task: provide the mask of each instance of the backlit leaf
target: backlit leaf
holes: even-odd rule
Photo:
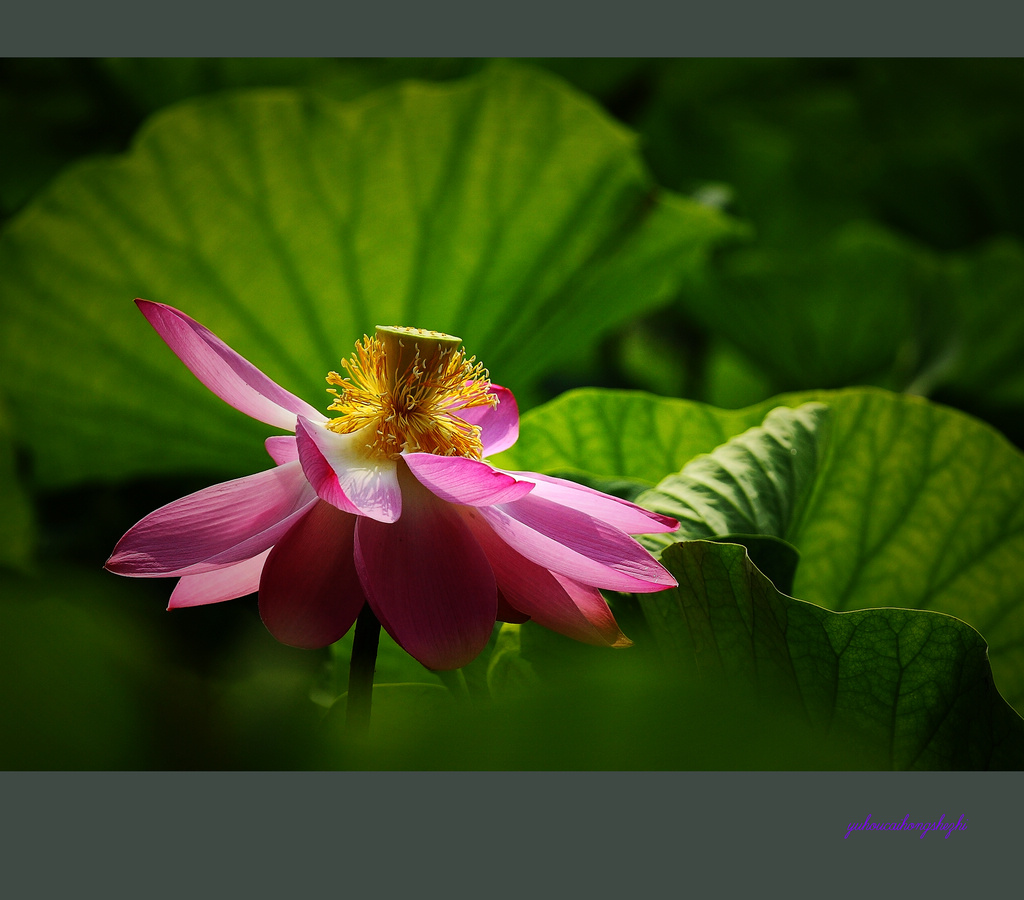
[[[995,690],[984,641],[976,631],[953,617],[913,610],[889,609],[836,613],[784,596],[751,564],[742,547],[697,541],[674,544],[663,552],[662,561],[679,580],[679,588],[639,598],[658,643],[668,658],[685,663],[694,662],[703,680],[751,687],[767,702],[790,701],[828,738],[855,741],[872,752],[882,766],[898,769],[951,769],[1018,768],[1024,765],[1024,722]]]
[[[35,454],[36,474],[47,485],[188,469],[244,473],[267,463],[261,447],[266,428],[241,416],[202,388],[144,322],[130,302],[136,295],[178,307],[210,328],[284,387],[325,408],[329,399],[323,378],[375,324],[406,324],[459,334],[499,382],[526,396],[538,378],[615,326],[669,301],[715,241],[735,231],[733,220],[712,209],[655,188],[642,164],[634,137],[585,98],[548,75],[503,63],[465,81],[442,85],[407,82],[346,103],[288,90],[252,91],[182,102],[149,119],[126,157],[85,162],[67,172],[8,225],[0,241],[0,385],[8,392],[15,423]]]
[[[996,686],[1017,709],[1024,708],[1024,455],[991,427],[962,413],[918,398],[868,388],[786,394],[745,410],[720,410],[690,402],[627,392],[575,391],[523,416],[521,442],[503,455],[516,469],[582,470],[600,478],[630,477],[656,481],[757,423],[773,408],[817,401],[829,407],[832,418],[829,444],[803,515],[787,535],[802,557],[794,585],[795,596],[833,610],[893,607],[931,610],[958,617],[978,630],[988,643]]]

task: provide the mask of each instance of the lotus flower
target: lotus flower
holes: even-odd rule
[[[578,640],[611,647],[628,645],[599,589],[652,593],[676,582],[630,535],[675,530],[677,521],[560,478],[498,469],[483,458],[510,447],[518,437],[518,410],[511,391],[490,383],[487,372],[464,352],[459,338],[419,329],[380,327],[342,364],[348,376],[329,373],[332,419],[279,386],[199,323],[169,305],[136,300],[148,321],[194,375],[222,400],[259,421],[295,434],[269,437],[265,446],[276,467],[204,489],[165,506],[143,518],[122,537],[105,566],[114,573],[137,577],[178,577],[168,608],[210,604],[258,592],[260,617],[275,638],[294,647],[321,648],[345,636],[366,603],[397,643],[428,668],[442,670],[463,667],[484,649],[496,621],[534,622]]]

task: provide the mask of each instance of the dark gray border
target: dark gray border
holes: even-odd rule
[[[268,897],[437,895],[449,898],[741,896],[747,890],[814,896],[886,895],[902,882],[915,896],[935,887],[944,896],[971,896],[979,883],[996,884],[1014,863],[1021,836],[1014,800],[1024,786],[1024,774],[938,773],[900,775],[863,773],[6,773],[2,777],[5,878],[20,898],[91,892],[113,897],[245,896]],[[871,815],[871,822],[962,821],[967,826],[953,832],[861,831],[845,836],[851,823]]]
[[[892,56],[1020,56],[1020,15],[1010,3],[985,0],[965,5],[906,0],[847,3],[798,0],[768,3],[742,0],[708,3],[645,0],[627,3],[575,0],[524,0],[513,4],[478,0],[379,0],[373,3],[301,2],[269,5],[215,0],[184,0],[171,4],[143,4],[106,0],[85,4],[62,0],[44,0],[31,4],[17,4],[6,8],[0,50],[4,56],[179,56],[184,55],[273,56],[532,56]]]
[[[1010,875],[1020,838],[1015,801],[1024,785],[1024,774],[721,773],[373,773],[8,773],[1,775],[4,880],[20,898],[97,892],[109,897],[247,896],[402,896],[403,892],[459,898],[740,895],[740,891],[838,897],[939,890],[942,896],[969,895]],[[1020,55],[1019,26],[1006,4],[835,3],[524,3],[506,6],[479,3],[286,4],[267,12],[254,5],[187,2],[170,5],[25,3],[7,10],[0,50],[6,56],[151,55],[802,55]],[[951,834],[879,831],[845,832],[870,814],[872,822],[968,818],[968,829]]]

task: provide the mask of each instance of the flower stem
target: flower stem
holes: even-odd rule
[[[347,702],[346,724],[350,733],[363,737],[368,733],[371,712],[373,681],[380,631],[380,623],[367,602],[358,616],[355,628],[350,666]]]

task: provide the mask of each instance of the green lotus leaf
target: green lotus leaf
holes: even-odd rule
[[[710,452],[736,434],[761,423],[765,415],[757,416],[760,407],[742,410],[726,410],[691,401],[660,397],[642,392],[586,388],[570,391],[523,415],[517,444],[493,458],[505,468],[567,474],[596,485],[595,479],[629,480],[651,487],[667,475],[677,472],[693,457]]]
[[[827,740],[855,741],[883,766],[896,769],[999,769],[1024,767],[1024,722],[995,689],[984,640],[976,631],[954,617],[916,610],[884,609],[837,613],[782,595],[751,562],[741,546],[696,541],[676,543],[662,552],[662,561],[679,580],[679,588],[639,598],[653,633],[665,655],[677,663],[694,664],[703,680],[751,687],[768,703],[788,701],[799,708]]]
[[[589,389],[573,392],[524,415],[520,442],[499,459],[510,467],[546,471],[582,470],[597,478],[631,477],[652,483],[760,422],[776,406],[798,407],[813,400],[829,406],[831,423],[828,446],[802,515],[787,528],[787,539],[801,554],[793,589],[796,596],[832,610],[890,607],[933,610],[960,618],[978,630],[988,643],[996,686],[1016,709],[1024,705],[1024,455],[991,427],[967,415],[920,398],[871,389],[807,392],[781,396],[743,410],[720,410],[700,404],[642,394]]]
[[[975,252],[955,260],[952,264],[957,286],[957,311],[961,326],[949,346],[949,359],[934,379],[944,388],[950,391],[962,402],[972,402],[994,407],[1013,407],[1016,412],[1024,403],[1024,262],[1024,247],[1019,240],[1004,238],[989,243]]]
[[[828,388],[867,383],[900,389],[910,384],[945,351],[953,313],[952,284],[938,258],[905,238],[869,222],[852,222],[809,245],[776,247],[762,242],[739,248],[722,258],[720,269],[701,291],[688,291],[681,297],[687,313],[713,333],[731,342],[770,376],[777,390]]]
[[[7,392],[18,435],[33,451],[36,477],[46,486],[184,470],[240,474],[267,463],[261,447],[267,429],[235,412],[201,386],[154,334],[130,302],[137,296],[171,304],[199,320],[281,385],[326,409],[325,376],[375,324],[413,324],[459,335],[499,382],[527,398],[539,379],[625,321],[666,303],[701,264],[711,244],[737,231],[734,221],[713,209],[656,189],[642,164],[635,137],[588,100],[548,74],[500,63],[467,80],[446,84],[403,83],[347,103],[285,89],[234,93],[179,103],[150,118],[124,157],[87,161],[69,170],[8,225],[0,239],[0,387]]]
[[[644,507],[676,518],[682,527],[676,532],[646,536],[647,546],[660,549],[679,540],[705,539],[733,534],[758,535],[787,540],[791,529],[799,522],[801,507],[813,486],[820,458],[819,433],[828,421],[828,409],[820,403],[808,403],[796,409],[781,407],[769,411],[763,423],[724,443],[709,454],[693,458],[679,473],[667,476],[655,488],[640,495],[635,501]]]

